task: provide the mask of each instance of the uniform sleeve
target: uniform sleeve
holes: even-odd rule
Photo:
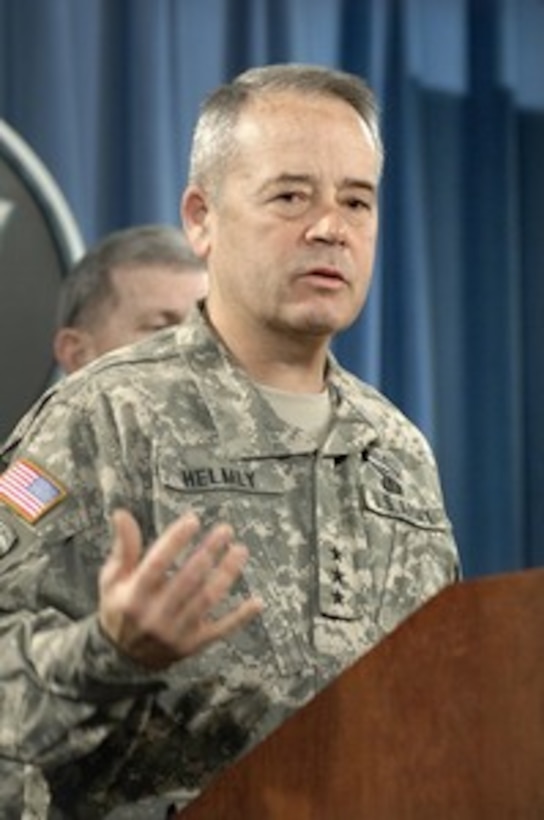
[[[117,727],[139,698],[146,700],[161,684],[159,679],[121,655],[101,631],[96,617],[98,572],[110,547],[109,515],[114,506],[134,507],[135,499],[128,494],[116,422],[105,405],[76,406],[53,400],[28,428],[19,442],[10,442],[10,463],[0,477],[0,769],[6,773],[0,785],[0,804],[15,805],[28,787],[29,771],[53,770],[68,760],[89,754]]]

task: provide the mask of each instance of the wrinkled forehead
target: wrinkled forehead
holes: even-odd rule
[[[289,174],[321,172],[338,177],[363,177],[377,185],[381,168],[381,155],[368,125],[354,107],[344,100],[335,96],[286,92],[270,92],[251,103],[240,118],[233,136],[237,146],[229,169],[238,177],[244,176],[256,179],[280,173]]]
[[[335,94],[318,91],[280,90],[273,89],[248,99],[239,114],[234,130],[237,141],[253,141],[270,136],[276,141],[283,139],[288,143],[298,140],[301,134],[307,135],[309,130],[318,128],[329,129],[336,124],[351,129],[372,145],[380,154],[380,146],[371,126],[351,103]]]

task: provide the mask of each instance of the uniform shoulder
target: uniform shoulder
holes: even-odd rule
[[[99,406],[106,403],[113,407],[125,401],[147,403],[151,406],[169,390],[168,386],[183,370],[183,356],[177,340],[175,328],[169,328],[143,341],[105,354],[74,373],[60,378],[38,398],[19,421],[0,448],[4,458],[32,430],[38,430],[45,422],[50,426],[58,419],[65,419],[66,425],[76,425],[81,418],[90,418]]]
[[[381,439],[386,442],[395,449],[410,450],[414,455],[418,454],[421,458],[434,460],[431,448],[426,436],[416,423],[405,414],[403,410],[378,389],[349,372],[340,368],[337,372],[340,388],[345,399],[367,419],[377,431]]]
[[[179,358],[183,359],[182,352],[176,341],[175,328],[167,328],[142,341],[110,352],[93,361],[81,369],[63,378],[54,386],[52,393],[55,401],[75,405],[91,401],[93,396],[105,393],[112,395],[118,392],[146,389],[150,391],[155,389],[154,382],[164,382],[175,362],[177,372]]]

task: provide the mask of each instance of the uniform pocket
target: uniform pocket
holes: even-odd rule
[[[377,612],[377,622],[386,632],[390,631],[408,615],[457,578],[458,568],[457,552],[451,532],[451,525],[443,507],[430,505],[427,498],[417,496],[412,488],[409,498],[374,490],[362,489],[367,535],[370,544],[383,550],[382,558],[376,564],[375,588],[380,591]]]
[[[449,531],[451,526],[442,506],[429,506],[423,498],[419,499],[412,493],[410,499],[405,499],[404,496],[363,487],[361,491],[364,508],[369,512],[385,518],[395,519],[401,522],[426,530]]]

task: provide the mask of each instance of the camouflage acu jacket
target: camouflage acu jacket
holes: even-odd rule
[[[331,355],[327,374],[334,414],[327,437],[319,447],[304,433],[285,424],[228,355],[196,309],[186,324],[160,333],[145,342],[107,356],[51,389],[23,420],[4,447],[3,462],[10,465],[0,480],[0,802],[3,818],[103,818],[113,811],[116,818],[162,818],[167,805],[202,787],[217,770],[256,743],[422,603],[458,576],[458,555],[444,508],[433,456],[421,433],[384,397],[343,370]],[[121,654],[103,637],[96,623],[97,573],[110,547],[109,516],[120,505],[134,512],[149,544],[183,510],[195,508],[206,526],[225,519],[250,549],[250,561],[230,600],[255,592],[265,600],[263,616],[229,639],[158,674],[142,670]]]

